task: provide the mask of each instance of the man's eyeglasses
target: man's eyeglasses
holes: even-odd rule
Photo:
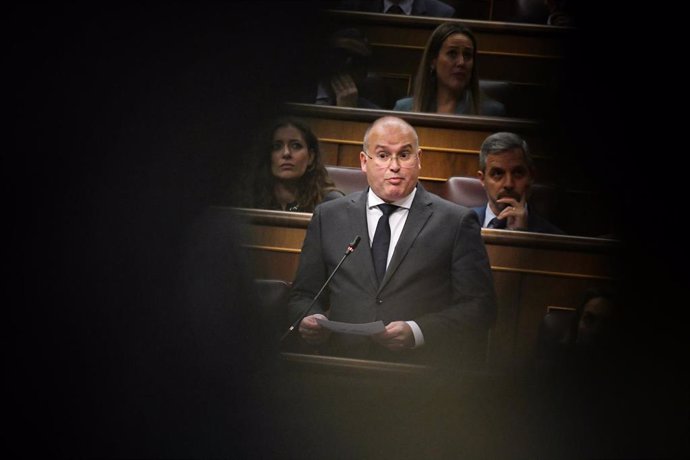
[[[397,159],[399,165],[405,167],[411,166],[415,161],[418,156],[416,152],[403,151],[396,155],[390,153],[385,151],[380,151],[371,156],[367,152],[363,152],[367,157],[371,159],[379,166],[388,166],[391,162],[393,158]]]

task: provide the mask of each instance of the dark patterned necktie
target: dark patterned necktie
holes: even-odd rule
[[[390,245],[391,233],[389,222],[389,216],[398,209],[398,206],[386,204],[377,205],[383,214],[379,219],[375,232],[371,249],[377,278],[380,284],[385,274],[387,259]]]
[[[507,220],[500,220],[496,217],[495,217],[491,219],[487,225],[487,228],[501,229],[505,229],[506,228]]]

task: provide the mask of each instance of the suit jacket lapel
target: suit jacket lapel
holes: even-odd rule
[[[359,245],[359,250],[367,254],[361,259],[365,261],[362,269],[365,277],[369,280],[374,291],[378,290],[378,283],[371,253],[371,240],[370,242],[367,220],[367,199],[368,187],[357,197],[352,197],[348,211],[348,217],[353,235],[360,235],[362,239]]]
[[[426,2],[422,0],[418,1],[413,2],[413,7],[411,11],[412,16],[413,15],[425,15],[426,11]]]
[[[394,274],[403,260],[423,227],[433,213],[430,199],[423,187],[418,184],[416,195],[413,201],[404,227],[395,249],[383,280],[378,288],[379,293]]]
[[[482,227],[484,226],[484,222],[486,217],[486,208],[487,204],[485,206],[472,208],[478,216],[480,225]]]

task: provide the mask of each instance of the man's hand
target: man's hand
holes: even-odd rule
[[[299,326],[299,332],[302,338],[308,343],[312,345],[315,345],[323,343],[330,337],[331,331],[322,327],[317,323],[316,318],[327,319],[323,314],[315,314],[303,318]]]
[[[513,230],[525,230],[528,226],[528,213],[525,206],[526,204],[525,195],[523,195],[519,201],[511,197],[504,197],[497,200],[498,203],[502,203],[507,205],[499,214],[497,218],[501,220],[507,220],[506,229]]]
[[[335,76],[331,80],[331,87],[332,87],[336,97],[336,105],[342,107],[357,107],[358,90],[354,81],[349,74],[340,74]]]
[[[391,351],[400,351],[404,349],[412,348],[415,344],[414,337],[411,327],[404,321],[395,321],[388,324],[385,331],[372,336],[373,340]]]

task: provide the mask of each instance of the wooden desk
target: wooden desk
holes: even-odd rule
[[[612,240],[483,229],[482,234],[490,258],[498,299],[498,320],[490,335],[488,361],[489,369],[507,369],[532,359],[540,322],[548,306],[576,307],[584,291],[589,287],[610,285],[617,277],[617,256],[621,248],[620,242]],[[291,213],[280,211],[238,209],[237,213],[246,226],[246,240],[243,245],[252,253],[255,278],[272,278],[293,281],[297,269],[301,247],[311,215],[307,213]]]
[[[267,407],[262,417],[270,418],[276,432],[267,432],[267,438],[273,436],[280,448],[276,454],[281,458],[308,458],[454,458],[465,455],[473,458],[487,452],[488,444],[495,444],[496,435],[486,436],[488,430],[496,430],[495,419],[503,420],[512,407],[504,401],[516,401],[511,378],[489,373],[472,373],[442,374],[422,366],[284,353],[274,372],[266,376],[267,383],[255,385],[268,394],[268,404],[256,404],[257,408]]]

